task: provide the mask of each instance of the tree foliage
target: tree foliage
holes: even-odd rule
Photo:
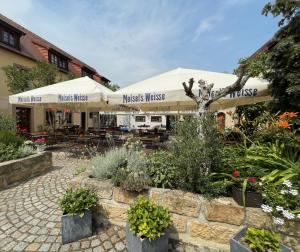
[[[278,15],[282,16],[282,18],[279,22],[279,26],[283,25],[285,22],[289,22],[290,21],[299,14],[300,6],[300,1],[298,0],[276,0],[274,3],[270,2],[265,5],[262,11],[262,14],[266,16],[270,13],[275,17],[280,16]]]
[[[112,91],[116,91],[120,89],[120,86],[116,84],[106,83],[102,85],[104,85],[104,86],[112,90]]]
[[[58,69],[55,65],[40,61],[32,68],[25,68],[15,64],[7,66],[3,68],[6,74],[7,78],[7,84],[9,88],[10,92],[15,93],[23,92],[29,90],[40,87],[52,84],[59,81],[58,75],[59,73]]]
[[[279,26],[283,26],[274,36],[270,42],[271,45],[265,53],[263,57],[256,57],[252,62],[252,64],[260,64],[264,67],[255,75],[261,75],[271,83],[269,87],[271,95],[275,98],[272,104],[273,111],[299,111],[300,107],[300,28],[300,1],[286,0],[276,0],[265,5],[262,13],[267,16],[270,12],[274,16],[283,16],[279,23]]]

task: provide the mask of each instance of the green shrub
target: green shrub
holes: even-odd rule
[[[215,179],[214,177],[204,176],[203,177],[199,179],[199,183],[198,186],[197,191],[205,197],[209,199],[217,198],[223,196],[231,196],[232,192],[232,185],[233,187],[234,183],[232,180],[225,177],[223,179],[223,177]]]
[[[280,244],[280,236],[276,233],[269,230],[253,228],[254,227],[249,227],[246,233],[242,239],[243,242],[246,243],[249,248],[253,251],[261,252],[270,251],[275,252],[279,252],[281,251]]]
[[[148,158],[149,160],[149,170],[150,176],[155,187],[166,188],[172,188],[176,187],[178,175],[176,169],[176,167],[173,162],[173,157],[170,152],[164,151],[156,151],[156,152],[149,154]]]
[[[73,216],[77,214],[78,214],[82,217],[87,209],[88,210],[89,210],[96,205],[97,201],[97,197],[96,194],[89,189],[83,188],[79,188],[75,189],[69,188],[66,192],[66,193],[58,202],[63,214],[67,214]]]
[[[33,154],[36,152],[32,147],[28,146],[20,146],[18,147],[14,145],[10,144],[6,145],[7,144],[0,143],[0,162],[2,162],[16,159],[25,157]]]
[[[16,131],[16,123],[14,119],[10,116],[6,114],[2,113],[0,113],[0,131],[4,130],[7,131]]]
[[[15,155],[17,148],[13,145],[7,145],[0,142],[0,162],[2,162],[15,159]]]
[[[169,211],[161,206],[156,205],[152,203],[148,200],[140,196],[135,203],[128,211],[128,218],[130,229],[133,233],[137,235],[141,238],[148,238],[152,240],[159,237],[163,235],[166,229],[170,224],[170,216]]]
[[[219,166],[222,161],[221,158],[221,151],[222,147],[221,140],[221,134],[217,129],[215,119],[212,114],[210,114],[201,119],[195,118],[186,119],[177,126],[177,131],[175,135],[172,139],[169,145],[169,149],[172,155],[179,176],[178,181],[180,188],[193,192],[198,192],[199,181],[203,176],[207,176],[210,172],[214,172]]]
[[[22,137],[18,136],[15,132],[6,130],[1,130],[0,133],[0,143],[7,145],[13,145],[17,147],[22,145],[24,143],[25,139]]]
[[[36,151],[32,146],[21,145],[23,146],[18,147],[17,151],[16,149],[16,154],[15,154],[17,158],[22,158],[33,154],[37,152]]]
[[[91,176],[96,178],[103,179],[110,179],[117,172],[118,168],[125,165],[127,161],[127,156],[128,154],[125,148],[116,149],[118,148],[112,149],[105,153],[101,155],[99,155],[95,157],[91,160],[90,173]]]
[[[132,151],[128,153],[126,166],[119,168],[116,173],[112,178],[112,182],[113,182],[115,186],[120,186],[122,189],[130,191],[135,191],[139,192],[143,190],[148,188],[151,183],[151,180],[148,173],[148,161],[145,156],[144,152]]]

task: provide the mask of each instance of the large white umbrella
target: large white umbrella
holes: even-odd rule
[[[65,81],[20,93],[9,96],[9,102],[12,104],[19,104],[35,106],[50,107],[55,108],[64,107],[68,107],[80,111],[86,112],[86,123],[85,127],[87,128],[88,114],[88,109],[93,108],[97,110],[97,111],[101,110],[105,111],[110,109],[107,104],[107,98],[108,94],[112,94],[114,92],[109,89],[88,77],[83,77],[66,81]]]
[[[108,96],[109,104],[113,104],[124,105],[139,108],[145,111],[149,110],[158,111],[183,110],[191,110],[195,109],[195,104],[193,100],[185,95],[184,89],[182,85],[183,82],[188,82],[190,78],[194,78],[196,82],[193,87],[193,90],[196,95],[200,95],[197,81],[201,79],[209,83],[215,83],[211,93],[212,96],[217,95],[219,91],[235,82],[238,78],[235,74],[222,73],[199,70],[177,68],[177,69],[163,73],[145,80],[130,85]],[[211,105],[211,109],[218,109],[259,102],[261,101],[270,100],[267,90],[268,82],[262,79],[256,78],[250,78],[241,91],[232,93],[218,100]]]
[[[107,100],[107,95],[114,92],[104,86],[93,80],[88,77],[79,78],[61,82],[51,85],[46,86],[28,91],[16,94],[9,96],[9,102],[12,104],[75,104],[82,103],[90,105],[93,103],[105,103]]]

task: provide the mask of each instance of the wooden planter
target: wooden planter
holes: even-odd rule
[[[89,210],[85,212],[83,217],[80,217],[79,214],[78,214],[74,216],[67,215],[63,215],[61,219],[62,223],[62,243],[64,244],[79,240],[87,237],[92,236],[92,214],[91,210]]]
[[[247,247],[243,244],[239,242],[240,240],[245,234],[247,230],[247,227],[245,227],[232,238],[230,240],[230,252],[252,252],[252,250]],[[284,245],[281,244],[281,250],[284,252],[293,252],[293,250]]]
[[[246,190],[245,197],[245,203],[246,207],[251,207],[260,208],[263,203],[263,201],[262,194],[259,192],[247,192]],[[243,194],[242,189],[237,187],[233,187],[232,192],[232,196],[235,201],[241,206],[243,206]]]
[[[141,238],[131,232],[130,228],[128,223],[127,222],[126,229],[126,236],[127,248],[129,252],[167,252],[168,250],[168,235],[167,233],[164,235],[156,239],[150,241],[148,238],[141,239]]]

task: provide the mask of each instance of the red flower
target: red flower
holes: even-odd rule
[[[248,182],[252,183],[256,183],[257,181],[258,180],[254,177],[249,177],[247,178]]]
[[[240,172],[236,170],[234,170],[232,174],[234,177],[240,177]]]

